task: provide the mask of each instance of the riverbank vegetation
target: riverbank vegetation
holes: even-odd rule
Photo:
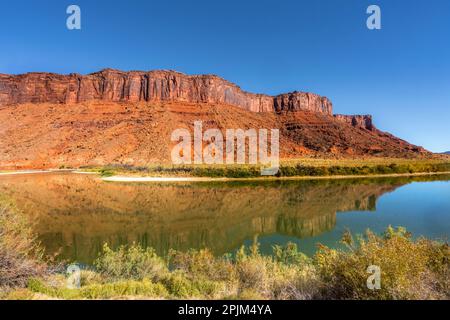
[[[409,159],[403,159],[371,158],[366,160],[358,159],[348,159],[334,160],[312,159],[290,160],[281,161],[279,170],[275,177],[305,177],[362,176],[408,174],[429,173],[450,172],[450,159],[429,159],[425,160]],[[256,178],[261,177],[261,167],[253,165],[161,165],[135,166],[119,164],[112,164],[104,167],[84,167],[80,169],[83,171],[96,172],[105,177],[117,175],[166,177],[199,177],[222,178]]]
[[[283,247],[275,246],[271,256],[261,255],[257,242],[249,247],[243,247],[234,254],[216,257],[208,250],[191,250],[187,252],[171,251],[165,256],[158,256],[152,248],[143,248],[137,245],[123,246],[113,250],[105,243],[102,252],[92,266],[81,271],[79,288],[72,289],[67,286],[67,277],[64,270],[43,259],[43,255],[31,233],[27,221],[14,206],[2,204],[0,221],[0,296],[4,299],[243,299],[450,299],[450,254],[448,244],[429,240],[423,238],[415,239],[403,228],[388,228],[384,234],[377,235],[369,231],[363,236],[354,237],[347,231],[341,239],[346,249],[334,249],[319,245],[315,256],[309,257],[300,252],[295,244],[290,243]],[[381,290],[367,289],[367,267],[371,265],[379,266],[381,273]]]
[[[43,252],[37,243],[30,226],[30,221],[21,211],[16,208],[14,204],[0,197],[0,288],[7,288],[22,287],[26,285],[30,277],[36,277],[46,274],[48,270],[47,264],[43,260]]]

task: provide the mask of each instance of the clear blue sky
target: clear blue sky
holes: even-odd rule
[[[190,74],[214,73],[240,85],[243,89],[255,92],[274,94],[295,90],[305,90],[325,95],[332,99],[336,113],[373,113],[377,127],[434,151],[450,151],[450,1],[446,0],[291,0],[229,0],[225,1],[207,0],[141,0],[116,1],[98,0],[16,0],[2,2],[0,13],[0,73],[22,73],[33,71],[90,73],[106,67],[131,70],[172,69]],[[66,27],[66,7],[71,4],[80,5],[82,12],[82,31],[69,31]],[[378,4],[382,11],[382,31],[371,31],[366,28],[366,8],[371,4]]]

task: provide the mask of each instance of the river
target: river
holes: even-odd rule
[[[105,242],[114,247],[135,242],[145,246],[152,246],[162,255],[170,249],[187,250],[191,248],[209,248],[217,255],[232,252],[243,245],[249,245],[256,240],[264,254],[271,254],[273,245],[294,242],[305,254],[312,255],[318,242],[329,246],[336,247],[342,234],[347,228],[354,233],[362,233],[369,228],[378,233],[384,231],[388,225],[404,226],[414,235],[446,240],[450,234],[450,175],[422,177],[381,178],[243,182],[202,182],[138,183],[104,182],[98,176],[67,173],[50,173],[0,177],[0,193],[14,201],[18,207],[31,217],[34,230],[47,253],[66,261],[90,264],[97,256]]]

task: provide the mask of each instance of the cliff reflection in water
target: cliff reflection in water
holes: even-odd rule
[[[161,254],[172,248],[181,250],[208,247],[217,255],[232,251],[256,235],[281,234],[300,238],[315,236],[330,230],[335,226],[337,212],[360,210],[375,210],[376,199],[406,182],[396,180],[336,180],[257,182],[143,184],[105,183],[95,176],[75,174],[44,174],[0,178],[0,192],[11,197],[19,207],[29,214],[35,222],[34,228],[49,254],[60,252],[62,258],[87,263],[92,262],[105,242],[113,246],[135,242],[147,246],[152,246]]]

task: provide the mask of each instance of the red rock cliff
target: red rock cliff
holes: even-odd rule
[[[349,124],[355,127],[361,127],[371,131],[375,128],[373,124],[372,117],[371,115],[344,115],[336,114],[338,115],[334,115],[335,119]]]
[[[0,106],[9,104],[28,103],[75,103],[93,100],[101,100],[118,102],[123,101],[133,102],[142,101],[170,101],[202,103],[223,103],[233,105],[254,112],[292,111],[303,110],[332,115],[332,104],[329,99],[310,93],[294,92],[273,97],[268,95],[247,93],[234,84],[214,75],[197,75],[191,76],[172,71],[156,71],[142,72],[138,71],[126,72],[108,69],[99,72],[83,76],[78,74],[62,75],[46,73],[31,73],[20,75],[10,75],[0,74]]]
[[[291,93],[283,94],[274,97],[274,110],[278,112],[283,111],[296,111],[303,110],[322,113],[332,115],[332,103],[328,98],[319,96],[319,95],[310,93],[300,92],[295,91]]]

